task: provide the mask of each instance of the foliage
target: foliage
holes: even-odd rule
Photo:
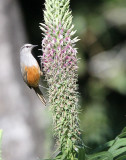
[[[125,160],[126,156],[126,128],[124,128],[121,133],[122,134],[120,134],[113,140],[111,140],[111,141],[104,144],[97,148],[93,151],[92,150],[92,154],[87,154],[86,155],[85,150],[84,148],[80,148],[79,151],[78,159],[77,157],[76,160]],[[62,154],[60,153],[55,157],[57,158],[51,159],[47,159],[50,160],[58,160],[56,159],[60,160],[62,159],[63,160],[68,160],[64,157],[60,155]],[[64,155],[65,157],[65,154]]]
[[[125,160],[126,154],[126,128],[124,128],[121,133],[121,134],[116,137],[115,140],[113,140],[109,142],[105,143],[107,144],[102,145],[96,149],[94,150],[94,154],[87,156],[87,159],[90,160],[97,160],[97,159],[101,160],[105,159],[106,160]]]

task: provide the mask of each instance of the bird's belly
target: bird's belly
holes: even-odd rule
[[[27,82],[29,86],[33,87],[37,87],[39,82],[40,76],[40,71],[39,67],[35,66],[31,66],[29,67],[25,67],[25,70],[27,74]]]

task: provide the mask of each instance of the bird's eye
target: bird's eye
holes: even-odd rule
[[[25,47],[28,48],[28,46]]]

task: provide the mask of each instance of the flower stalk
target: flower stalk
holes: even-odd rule
[[[77,90],[78,88],[77,81],[78,77],[77,70],[78,69],[77,62],[77,49],[75,48],[75,44],[78,40],[78,37],[73,38],[75,33],[74,26],[72,23],[72,16],[69,7],[70,0],[46,0],[45,2],[44,19],[44,23],[40,24],[40,28],[43,32],[44,37],[42,41],[42,49],[43,53],[42,60],[43,69],[49,88],[49,92],[48,90],[50,109],[52,114],[53,120],[54,136],[56,137],[56,141],[62,154],[65,153],[66,155],[65,159],[73,159],[77,156],[78,146],[82,143],[80,137],[80,133],[78,113],[79,113],[78,106],[78,94]]]

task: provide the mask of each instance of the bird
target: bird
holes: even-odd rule
[[[38,46],[36,45],[29,44],[25,44],[21,47],[20,52],[20,65],[22,76],[24,81],[28,86],[30,89],[34,89],[35,92],[43,104],[46,106],[46,101],[43,95],[43,94],[39,88],[39,82],[40,78],[43,74],[37,61],[32,54],[33,47],[34,48]]]

